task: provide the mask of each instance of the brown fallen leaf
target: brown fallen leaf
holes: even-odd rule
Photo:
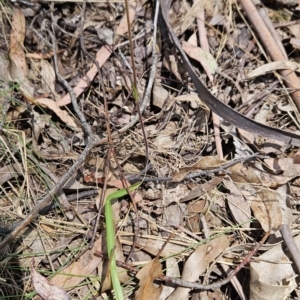
[[[28,70],[24,50],[23,41],[24,43],[26,25],[25,20],[24,14],[20,8],[14,7],[14,10],[12,24],[12,28],[10,40],[9,61],[9,65],[8,67],[10,75],[9,80],[17,82],[19,85],[19,89],[22,95],[26,98],[32,98],[34,95],[34,89],[31,85],[27,77],[28,75]]]
[[[50,93],[57,98],[57,94],[55,90],[55,84],[56,78],[55,71],[52,65],[46,60],[42,59],[41,62],[41,66],[40,73],[41,79],[42,89],[44,93]]]
[[[249,201],[252,210],[255,217],[260,223],[265,232],[276,230],[281,225],[282,221],[281,207],[276,194],[273,190],[262,188],[262,181],[252,168],[245,166],[241,164],[236,164],[230,168],[230,173],[229,175],[234,182],[236,183],[244,197]]]
[[[251,219],[251,212],[250,203],[246,200],[238,187],[232,181],[224,180],[223,182],[224,186],[231,192],[227,195],[228,205],[232,214],[234,218],[238,224],[241,224],[241,227],[248,228],[249,228],[250,224],[250,222],[246,222]]]
[[[77,285],[81,282],[87,277],[98,267],[102,267],[102,258],[94,255],[95,251],[99,251],[102,247],[101,238],[96,240],[92,249],[85,252],[78,260],[74,262],[66,268],[62,270],[62,274],[57,274],[50,280],[50,284],[67,289],[69,289]]]
[[[46,98],[39,98],[34,100],[36,104],[39,104],[47,106],[50,109],[67,125],[71,128],[74,129],[78,129],[78,127],[73,119],[68,113],[60,108],[54,100]]]
[[[156,258],[149,262],[138,272],[136,276],[139,280],[139,288],[136,292],[135,295],[135,299],[140,300],[157,300],[159,297],[162,291],[162,286],[154,283],[155,278],[162,276],[163,276],[162,268],[158,258]]]
[[[215,59],[214,58],[210,53],[203,50],[202,48],[193,46],[187,42],[183,42],[182,47],[185,52],[192,58],[196,60],[201,63],[206,72],[209,76],[211,81],[213,81],[213,76],[211,75],[215,74],[217,68],[217,64]]]
[[[23,44],[25,36],[25,30],[26,26],[25,19],[24,15],[21,9],[17,7],[14,7],[13,13],[12,28],[10,40],[10,47],[9,56],[10,60],[14,65],[14,69],[10,71],[15,71],[11,75],[14,79],[18,78],[22,79],[27,77],[28,71],[26,61]]]
[[[44,299],[42,300],[71,300],[70,296],[67,294],[65,290],[54,285],[50,285],[47,279],[41,275],[37,272],[36,271],[34,267],[34,260],[32,260],[31,271],[32,282],[36,292]]]
[[[299,71],[300,64],[296,62],[288,61],[273,61],[275,62],[268,63],[263,65],[259,67],[247,74],[247,78],[250,79],[266,74],[273,71],[285,69],[295,71]]]
[[[250,263],[250,272],[251,276],[250,287],[250,299],[267,300],[271,299],[274,300],[279,300],[288,299],[293,290],[298,286],[297,276],[289,255],[281,243],[258,257],[255,261]],[[299,249],[300,247],[300,236],[299,235],[293,239]]]

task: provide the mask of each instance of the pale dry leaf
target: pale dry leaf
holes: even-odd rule
[[[255,217],[260,223],[262,227],[266,232],[270,231],[275,230],[281,225],[282,221],[281,210],[280,205],[275,192],[271,190],[265,188],[261,188],[262,182],[258,175],[254,171],[252,168],[244,166],[241,164],[236,164],[230,168],[230,173],[229,175],[231,178],[237,185],[240,189],[241,192],[250,204],[252,210]],[[253,187],[257,185],[257,190]]]
[[[34,89],[31,85],[27,77],[28,76],[28,72],[24,50],[23,44],[25,36],[25,18],[23,13],[21,9],[14,7],[14,11],[12,23],[12,29],[10,43],[10,47],[9,56],[10,60],[9,65],[10,80],[17,82],[20,86],[19,89],[22,95],[27,99],[32,99],[34,95]]]
[[[113,288],[112,283],[110,272],[105,273],[101,275],[105,275],[105,277],[103,281],[102,282],[101,291],[102,293]],[[125,258],[123,253],[122,246],[118,238],[116,238],[115,241],[115,250],[116,260],[119,261],[125,261]],[[130,278],[129,274],[123,268],[119,267],[117,267],[118,277],[120,282],[122,283],[126,283]],[[116,205],[113,205],[114,220],[115,219],[117,218],[115,216],[120,214],[120,208],[116,209]],[[103,270],[107,269],[104,265]]]
[[[211,262],[228,248],[229,244],[229,240],[227,236],[224,235],[211,241],[206,244],[200,245],[198,246],[185,263],[182,275],[182,280],[190,281],[191,282],[199,280],[199,276],[205,272]],[[190,289],[181,287],[178,287],[171,295],[167,300],[185,300],[189,298]]]
[[[28,227],[25,232],[24,232],[22,241],[22,245],[20,248],[20,250],[22,246],[22,253],[23,255],[18,259],[18,263],[20,267],[24,268],[28,268],[31,266],[32,262],[32,256],[29,254],[36,253],[45,253],[45,248],[43,243],[41,239],[42,238],[39,232],[32,227]],[[45,256],[41,255],[39,255],[35,257],[35,264],[37,265],[43,260]]]
[[[116,30],[116,34],[119,35],[124,35],[126,32],[127,34],[128,28],[127,17],[125,14],[120,21],[118,28]],[[131,24],[134,19],[136,11],[136,1],[132,1],[129,6],[128,16]]]
[[[273,62],[265,64],[250,72],[247,76],[248,79],[252,79],[252,78],[264,75],[270,72],[272,72],[278,70],[290,70],[294,71],[299,72],[300,64],[296,62],[290,61],[275,61],[277,62]]]
[[[32,127],[33,133],[33,137],[35,140],[37,144],[39,142],[37,142],[40,136],[44,131],[45,127],[50,124],[51,116],[46,114],[42,114],[42,115],[35,111],[33,111],[33,116],[34,124]],[[30,124],[32,124],[32,121],[30,121]]]
[[[269,231],[273,232],[277,230],[282,223],[282,217],[280,204],[277,198],[276,192],[264,188],[260,188],[259,190],[254,193],[252,193],[245,198],[249,201],[252,210],[255,217],[259,222],[265,232],[269,232]]]
[[[283,300],[288,298],[290,294],[298,285],[296,281],[297,274],[295,272],[289,253],[281,243],[258,257],[257,260],[250,263],[250,272],[251,276],[250,285],[250,298],[257,300]],[[294,240],[298,248],[300,248],[300,236],[296,236]]]
[[[223,183],[226,188],[230,191],[228,195],[226,196],[228,200],[228,205],[232,214],[234,218],[238,224],[241,224],[241,227],[245,228],[249,228],[250,224],[251,214],[251,210],[249,202],[245,199],[240,190],[233,182],[228,180],[224,180]]]
[[[171,137],[177,129],[175,122],[171,121],[167,123],[166,127],[162,130],[158,132],[157,137],[154,139],[153,144],[159,149],[173,148],[176,143],[176,141]]]
[[[9,55],[11,63],[13,63],[15,68],[11,75],[13,79],[21,79],[21,80],[27,77],[28,72],[25,55],[23,45],[24,40],[25,36],[25,30],[26,26],[25,19],[24,15],[21,9],[15,6],[14,7],[13,17],[12,24],[12,29],[10,39],[10,48]]]
[[[206,157],[201,157],[196,164],[193,165],[193,166],[181,168],[178,172],[174,172],[172,180],[176,182],[179,182],[183,180],[189,173],[201,170],[201,171],[206,170],[208,170],[221,167],[226,161],[213,156],[210,156]]]
[[[71,177],[64,186],[65,189],[74,190],[78,190],[87,189],[87,185],[85,184],[83,184],[78,181],[73,177]],[[74,158],[74,159],[78,159],[78,156],[77,156],[75,157]]]
[[[94,255],[95,251],[99,251],[102,246],[102,242],[100,238],[94,242],[93,248],[87,251],[76,261],[63,270],[61,274],[57,274],[50,280],[50,284],[57,285],[55,286],[66,288],[64,289],[69,289],[77,285],[81,282],[87,277],[98,267],[102,264],[102,258]]]
[[[175,97],[174,101],[190,102],[193,109],[200,107],[205,110],[205,111],[209,113],[210,111],[208,107],[202,102],[198,95],[199,94],[188,93],[190,94],[185,94]]]
[[[223,181],[224,177],[225,176],[217,176],[208,181],[203,184],[197,185],[198,186],[187,192],[186,191],[184,197],[179,199],[180,202],[185,202],[191,200],[195,198],[198,198],[210,192],[215,188]]]
[[[166,265],[166,276],[177,278],[181,277],[180,276],[180,272],[178,262],[176,258],[174,257],[170,257],[165,260]],[[174,291],[175,287],[171,286],[163,285],[161,294],[159,298],[159,300],[164,300]]]
[[[165,102],[168,98],[169,96],[169,92],[164,88],[160,85],[156,83],[155,83],[153,87],[152,93],[153,101],[153,105],[158,106],[156,107],[162,108]]]
[[[65,124],[74,130],[79,129],[72,117],[65,111],[61,109],[60,108],[54,100],[46,98],[39,98],[34,101],[38,104],[44,105],[53,111]]]
[[[274,188],[278,188],[278,187],[283,185],[290,181],[294,177],[290,177],[281,175],[276,175],[269,173],[265,172],[261,172],[260,177],[265,187]]]
[[[289,42],[294,48],[299,49],[300,49],[300,39],[296,38],[291,38]]]
[[[169,70],[171,70],[175,76],[176,76],[178,80],[182,81],[182,79],[180,73],[178,69],[178,65],[174,55],[170,55],[169,58],[170,65],[168,64],[165,65],[168,66],[169,66]]]
[[[1,52],[0,53],[0,79],[4,81],[10,81],[12,80],[10,75],[9,68],[9,61],[7,57],[8,56]]]
[[[192,58],[196,60],[201,63],[207,74],[210,78],[211,82],[213,79],[212,75],[216,73],[217,67],[217,63],[213,56],[209,53],[203,50],[202,48],[193,46],[187,42],[183,42],[182,45],[183,50]]]
[[[34,268],[33,264],[32,262],[31,269],[31,274],[32,282],[36,292],[44,299],[42,300],[71,300],[70,296],[67,294],[65,290],[49,283],[47,279],[38,273]]]
[[[241,163],[237,163],[239,164],[236,164],[229,169],[230,171],[229,175],[233,181],[233,182],[238,183],[260,184],[262,183],[262,182],[256,173],[249,167],[245,166]]]
[[[91,67],[91,68],[86,74],[73,89],[75,94],[77,97],[83,93],[93,80],[96,75],[98,71],[98,70],[95,64]],[[103,46],[97,53],[96,59],[98,62],[100,68],[106,61],[110,56],[112,52],[110,48],[107,46]],[[71,103],[71,99],[69,93],[57,101],[57,106],[63,106],[68,104]]]
[[[12,163],[5,166],[4,165],[1,169],[0,167],[0,185],[2,185],[6,182],[15,177],[22,176],[26,176],[21,164],[14,163],[13,165]]]
[[[184,217],[186,209],[186,205],[182,203],[180,205],[176,204],[172,204],[166,207],[162,212],[164,213],[166,222],[171,226],[178,226],[184,223]]]
[[[54,69],[52,65],[47,61],[43,59],[42,61],[41,59],[41,67],[40,74],[41,78],[42,88],[45,93],[51,93],[55,96],[56,96],[55,85],[56,78]]]
[[[154,283],[155,278],[157,278],[164,275],[162,269],[161,264],[158,258],[156,258],[146,264],[136,275],[136,276],[139,280],[139,287],[135,294],[135,299],[138,300],[157,300],[159,297],[162,291],[162,286]]]
[[[198,38],[196,33],[197,32],[193,33],[190,37],[187,42],[193,46],[197,47],[198,43],[197,45],[197,38]]]
[[[269,158],[263,161],[268,165],[268,167],[272,170],[277,173],[279,173],[286,177],[293,178],[299,176],[300,172],[300,164],[296,162],[295,162],[293,157],[288,157],[284,158]]]
[[[239,134],[240,139],[245,143],[250,144],[254,144],[255,140],[256,134],[249,132],[239,128],[237,128],[237,130]]]
[[[272,111],[273,105],[271,98],[270,101],[263,103],[259,110],[255,115],[254,120],[262,124],[268,125],[268,119],[273,115]]]
[[[105,41],[106,44],[111,46],[112,44],[113,46],[113,35],[114,35],[112,30],[111,29],[106,27],[107,26],[103,26],[100,28],[95,27],[97,32],[98,37],[101,41]]]
[[[278,101],[277,104],[278,109],[285,112],[294,112],[295,110],[294,106],[289,103],[287,103],[282,99]]]

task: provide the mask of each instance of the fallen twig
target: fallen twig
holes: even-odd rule
[[[247,156],[234,159],[225,164],[224,163],[221,167],[209,170],[196,172],[190,174],[185,177],[184,180],[187,180],[202,176],[208,176],[208,175],[220,172],[226,172],[226,169],[238,163],[243,162],[254,159],[255,158],[265,158],[267,157],[258,153],[254,153],[254,154]],[[139,175],[138,176],[134,175],[135,176],[128,176],[126,179],[131,182],[139,181],[150,182],[161,182],[172,181],[174,177],[146,177]]]

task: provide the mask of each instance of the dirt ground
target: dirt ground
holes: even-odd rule
[[[157,299],[162,300],[195,299],[299,299],[300,246],[298,200],[300,192],[300,96],[298,75],[300,55],[300,2],[292,0],[255,1],[247,0],[226,1],[194,0],[102,0],[62,2],[16,0],[12,2],[0,1],[0,249],[0,299],[49,300],[80,299]]]

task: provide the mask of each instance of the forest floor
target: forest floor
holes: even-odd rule
[[[256,1],[256,6],[249,0],[231,1],[189,0],[163,1],[148,0],[108,1],[71,2],[16,0],[12,3],[0,1],[0,113],[0,299],[161,299],[300,299],[298,286],[300,234],[298,204],[300,192],[300,97],[298,76],[300,53],[300,7],[296,1]],[[187,54],[197,77],[193,76],[183,53]],[[208,89],[199,93],[197,79]],[[116,262],[118,274],[113,273]]]

